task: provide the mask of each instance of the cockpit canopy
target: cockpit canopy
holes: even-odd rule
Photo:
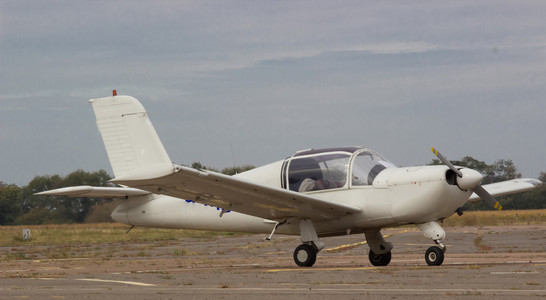
[[[383,170],[392,167],[396,166],[380,154],[372,150],[361,147],[344,147],[342,148],[335,148],[311,150],[307,150],[298,152],[291,157],[285,160],[282,171],[282,181],[283,187],[297,192],[307,192],[319,190],[346,188],[371,185],[376,176]]]

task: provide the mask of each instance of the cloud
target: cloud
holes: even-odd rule
[[[422,155],[411,161],[407,156],[429,141],[439,141],[461,152],[448,153],[454,157],[468,149],[500,159],[505,152],[478,143],[485,142],[507,150],[513,141],[542,148],[545,143],[539,113],[545,111],[546,43],[545,3],[501,1],[462,1],[439,3],[426,1],[362,2],[273,1],[261,2],[233,1],[134,2],[128,5],[125,1],[86,2],[48,1],[3,2],[0,8],[0,105],[2,132],[14,133],[11,140],[0,140],[2,155],[9,164],[0,167],[0,181],[23,183],[37,173],[70,172],[77,166],[87,168],[107,164],[87,99],[109,95],[112,89],[138,97],[152,114],[154,123],[163,132],[171,150],[186,162],[197,160],[219,167],[231,164],[231,153],[226,156],[220,145],[232,143],[243,148],[238,161],[254,163],[271,161],[301,148],[345,144],[366,144],[378,150],[386,149],[394,160],[402,164],[429,161],[428,144]],[[525,152],[519,163],[526,166],[525,172],[538,173],[542,154]],[[37,162],[36,148],[30,143],[21,149],[16,135],[40,141],[44,158]],[[461,139],[453,142],[445,135],[463,118],[466,124],[450,135]],[[512,136],[492,137],[495,128],[501,128]],[[208,124],[203,128],[194,128],[196,124]],[[83,131],[87,139],[80,143]],[[521,152],[513,149],[514,157]]]

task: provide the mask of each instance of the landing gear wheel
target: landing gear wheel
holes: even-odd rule
[[[295,263],[299,266],[302,267],[311,267],[316,261],[317,252],[313,246],[306,244],[302,244],[296,248],[293,255]]]
[[[382,254],[375,254],[371,249],[369,252],[369,260],[372,265],[377,266],[386,266],[390,263],[391,259],[391,253],[390,251],[386,253]]]
[[[440,247],[436,246],[431,246],[433,247],[428,248],[425,254],[425,259],[428,265],[433,266],[438,266],[442,264],[444,260],[444,252]]]

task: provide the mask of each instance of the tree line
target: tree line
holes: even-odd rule
[[[88,172],[81,170],[77,170],[66,176],[54,175],[37,176],[24,187],[19,187],[12,184],[8,185],[0,183],[0,225],[23,224],[30,225],[41,224],[83,223],[90,214],[94,206],[100,203],[111,202],[112,199],[77,197],[73,198],[64,196],[46,196],[34,195],[35,193],[58,188],[78,185],[105,186],[115,186],[109,182],[111,176],[104,170],[93,172]]]
[[[58,188],[81,185],[100,186],[104,187],[116,186],[108,181],[113,178],[104,170],[89,172],[77,170],[65,176],[55,175],[37,176],[26,185],[22,187],[12,184],[5,184],[0,181],[0,225],[27,225],[50,224],[94,222],[111,222],[110,213],[121,200],[89,197],[45,196],[35,195],[35,193]],[[459,161],[451,161],[454,165],[472,168],[484,175],[483,185],[484,184],[522,177],[512,161],[502,159],[489,164],[467,156]],[[498,197],[504,209],[541,209],[546,208],[546,184],[530,192]],[[223,174],[232,175],[255,168],[250,165],[244,165],[222,169]],[[476,203],[466,205],[462,210],[485,210],[490,208],[481,201]],[[205,169],[218,171],[195,161],[191,166],[196,169]],[[542,172],[539,179],[546,183],[546,173]],[[431,161],[428,165],[442,164],[436,159]]]
[[[36,176],[27,185],[22,187],[12,184],[5,184],[0,181],[0,225],[28,225],[97,222],[111,222],[110,214],[122,199],[110,199],[99,197],[77,197],[34,195],[40,192],[64,187],[84,185],[104,187],[111,187],[116,186],[108,181],[113,178],[104,170],[92,172],[87,172],[83,170],[77,170],[65,176],[53,175]],[[220,171],[225,174],[232,175],[254,168],[251,164],[226,168]],[[199,162],[194,162],[191,167],[198,169],[205,169],[215,171],[219,170],[205,166]]]

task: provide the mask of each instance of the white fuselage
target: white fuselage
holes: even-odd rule
[[[449,184],[446,179],[446,172],[450,169],[445,166],[421,166],[402,168],[387,168],[378,174],[371,185],[363,186],[346,186],[342,188],[307,192],[318,198],[350,204],[362,208],[361,214],[352,214],[341,218],[313,222],[319,236],[331,236],[363,232],[367,230],[406,224],[419,224],[448,217],[467,202],[472,192],[461,190],[457,185]],[[117,207],[112,214],[112,218],[119,222],[139,226],[258,233],[270,233],[278,220],[272,221],[231,211],[223,213],[220,209],[186,200],[163,195],[150,194],[145,196],[132,197]],[[236,176],[262,184],[281,188],[281,173],[282,161],[236,175]],[[275,232],[282,234],[300,234],[299,220],[287,219]]]

